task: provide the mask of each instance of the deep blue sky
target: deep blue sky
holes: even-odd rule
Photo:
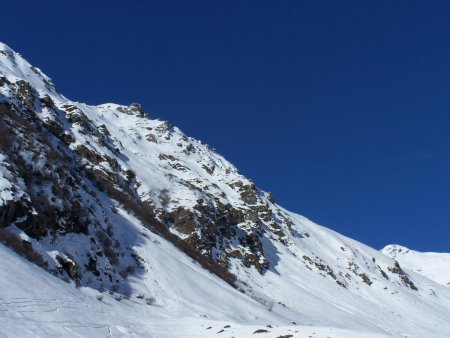
[[[450,1],[172,1],[21,1],[3,0],[2,5],[0,39],[49,75],[64,94],[74,100],[95,104],[106,102],[124,103],[140,102],[152,116],[171,121],[188,134],[213,146],[263,189],[273,192],[278,203],[319,223],[376,248],[393,242],[424,251],[450,251]]]

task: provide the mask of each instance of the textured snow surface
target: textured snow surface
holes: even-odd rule
[[[284,236],[283,242],[267,224],[263,224],[262,247],[271,268],[261,273],[253,267],[245,267],[239,259],[231,258],[230,269],[238,277],[240,292],[205,270],[166,241],[143,227],[141,223],[119,205],[114,213],[105,209],[98,211],[114,221],[114,227],[122,246],[137,253],[143,258],[141,271],[128,279],[132,294],[130,299],[115,300],[116,295],[102,294],[89,288],[76,288],[37,268],[0,245],[0,336],[14,337],[276,337],[290,334],[299,337],[450,337],[450,289],[430,280],[434,275],[415,273],[400,261],[403,270],[397,269],[393,259],[369,247],[316,224],[269,201],[264,192],[258,190],[263,205],[267,207]],[[241,175],[235,167],[207,146],[185,135],[177,128],[165,122],[140,116],[132,107],[109,104],[93,106],[71,101],[61,95],[46,76],[0,42],[0,75],[12,83],[24,79],[35,89],[40,97],[49,96],[59,110],[64,130],[75,138],[70,148],[82,145],[103,156],[114,158],[122,171],[129,169],[135,171],[139,197],[169,211],[181,206],[191,209],[205,197],[205,191],[236,209],[249,207],[233,184],[240,182],[248,186],[253,183]],[[50,261],[65,252],[77,257],[87,257],[86,246],[78,235],[70,233],[54,242],[49,236],[39,242],[27,237],[18,227],[10,226],[10,230],[27,240]],[[65,122],[62,115],[69,109],[87,118],[95,130],[108,129],[108,145],[103,144],[78,124]],[[2,156],[0,160],[0,202],[16,198],[10,192],[13,186],[21,193],[21,183],[12,178]],[[50,110],[39,106],[35,111],[39,119],[58,119]],[[13,99],[7,85],[0,87],[0,102]],[[107,162],[99,162],[95,169],[114,171]],[[254,230],[245,221],[238,225],[241,233]],[[99,208],[112,203],[99,195]],[[147,305],[145,298],[155,298],[154,305]],[[292,223],[289,229],[282,220],[287,219]],[[253,334],[257,330],[271,331]],[[404,281],[413,283],[415,290]],[[239,248],[238,241],[231,246]],[[160,198],[166,193],[169,199]]]
[[[329,327],[321,327],[293,325],[268,312],[259,305],[206,272],[179,254],[167,243],[162,243],[154,239],[150,239],[146,249],[156,254],[153,259],[157,262],[147,280],[140,281],[150,286],[154,282],[149,278],[157,278],[163,283],[168,294],[164,304],[157,302],[153,305],[142,304],[133,299],[117,301],[112,296],[85,288],[76,288],[54,277],[23,259],[0,244],[0,337],[93,337],[157,337],[161,338],[190,337],[254,337],[255,330],[267,330],[256,337],[274,337],[291,334],[295,337],[384,337],[378,333]],[[156,296],[162,296],[157,289]],[[159,243],[152,246],[153,240]]]
[[[421,252],[415,251],[399,245],[389,245],[381,250],[382,253],[396,260],[404,267],[428,278],[442,285],[450,287],[450,253]]]

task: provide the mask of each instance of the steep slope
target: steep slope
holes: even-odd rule
[[[291,335],[309,337],[319,337],[330,336],[339,338],[382,337],[378,334],[364,331],[338,329],[327,327],[277,325],[271,318],[266,317],[271,314],[260,309],[247,298],[225,284],[215,290],[216,295],[221,298],[228,315],[223,311],[220,320],[208,317],[208,301],[212,298],[204,298],[203,294],[199,295],[205,303],[202,309],[202,315],[195,315],[195,308],[187,309],[176,317],[163,306],[150,306],[131,300],[118,301],[108,294],[103,295],[86,288],[76,289],[27,262],[23,260],[8,249],[0,245],[0,270],[5,271],[14,271],[14,274],[0,274],[0,288],[2,292],[0,300],[0,336],[5,337],[131,337],[150,337],[167,338],[176,337],[197,338],[217,336],[253,337],[256,330],[268,330],[257,335],[263,338]],[[178,261],[180,272],[186,272],[187,278],[191,275],[185,269],[199,269],[187,260],[183,259],[175,250],[170,250],[170,262]],[[204,287],[212,282],[220,285],[221,281],[210,276],[200,269],[196,275],[202,279],[198,284]],[[182,279],[172,281],[181,292],[185,286]],[[273,327],[266,327],[270,322]],[[161,243],[163,247],[167,244]]]
[[[442,285],[449,287],[450,285],[450,253],[421,252],[415,251],[399,245],[389,245],[380,250],[380,251],[387,256],[397,260],[402,266],[409,270],[413,271],[434,281]]]
[[[258,324],[266,321],[367,331],[387,335],[415,337],[445,337],[450,335],[450,290],[402,268],[399,263],[375,250],[320,226],[277,205],[271,194],[259,190],[252,181],[242,176],[236,168],[208,146],[185,135],[170,123],[151,119],[137,103],[124,106],[113,104],[93,106],[71,101],[60,94],[50,79],[5,45],[0,44],[0,175],[0,239],[16,251],[62,279],[80,286],[123,295],[143,304],[144,298],[155,297],[157,303],[174,318],[183,313],[208,313],[209,318],[248,322],[253,317]],[[212,272],[223,280],[206,273],[202,267]],[[237,297],[243,300],[233,304],[229,300]],[[224,281],[243,293],[226,286]],[[161,249],[157,243],[165,243]]]

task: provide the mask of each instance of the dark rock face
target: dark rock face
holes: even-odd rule
[[[245,267],[253,266],[261,273],[270,268],[269,262],[265,256],[262,241],[266,231],[266,225],[271,224],[278,227],[274,233],[282,240],[287,239],[282,229],[274,219],[270,208],[259,197],[256,190],[251,187],[253,205],[240,208],[234,207],[230,204],[224,204],[215,196],[210,196],[205,193],[208,203],[201,199],[192,210],[183,207],[179,207],[173,211],[157,210],[162,216],[163,221],[168,227],[172,227],[180,233],[186,236],[185,240],[202,253],[214,259],[221,264],[228,266],[230,259],[239,259]],[[239,243],[239,248],[234,247],[232,243]]]
[[[36,99],[38,96],[36,90],[27,82],[23,80],[18,80],[15,84],[17,88],[17,97],[23,106],[27,109],[31,111],[35,109],[35,103]]]
[[[237,188],[240,193],[242,199],[245,203],[249,204],[253,204],[257,202],[257,192],[255,187],[254,184],[248,185],[247,185],[240,181],[237,181],[230,185],[233,188]]]
[[[139,103],[132,103],[127,107],[118,107],[117,110],[124,114],[133,115],[144,118],[149,116],[146,114],[142,107]]]
[[[69,260],[66,259],[60,256],[56,256],[56,259],[59,263],[61,267],[61,271],[65,271],[69,277],[75,281],[78,285],[80,282],[80,274],[76,265],[73,261]]]
[[[55,106],[54,102],[53,101],[50,96],[46,95],[40,98],[39,99],[41,103],[42,103],[44,107],[50,108],[54,108]]]
[[[75,139],[71,131],[63,128],[64,124],[71,123],[78,124],[82,130],[93,133],[97,132],[84,114],[80,114],[75,106],[67,106],[65,112],[56,107],[52,99],[45,96],[38,100],[36,91],[25,80],[9,85],[14,95],[11,102],[0,102],[0,153],[5,157],[2,163],[11,173],[15,189],[22,189],[22,197],[8,200],[0,206],[0,229],[14,225],[35,241],[48,237],[50,242],[56,242],[68,235],[79,235],[79,245],[93,257],[102,256],[101,260],[94,258],[85,264],[85,258],[78,256],[69,261],[58,255],[57,262],[60,266],[51,272],[62,277],[65,274],[77,284],[89,284],[95,287],[99,287],[121,279],[118,273],[123,257],[126,262],[126,251],[115,238],[113,230],[107,233],[102,229],[113,228],[106,216],[99,218],[99,213],[103,207],[97,196],[98,190],[93,188],[88,174],[106,181],[111,185],[118,185],[121,173],[115,159],[102,157],[86,145],[70,148]],[[93,164],[102,162],[107,163],[112,170],[119,170],[111,174],[85,166],[86,162]],[[49,118],[41,119],[37,115],[44,108],[51,113]],[[18,250],[30,251],[25,247],[17,245]],[[41,256],[43,266],[48,264]],[[128,172],[128,177],[132,180],[132,174]],[[88,241],[88,235],[92,237],[93,241]],[[88,269],[79,269],[86,265]]]
[[[8,226],[14,221],[19,218],[27,215],[30,208],[26,203],[26,201],[9,201],[4,205],[0,206],[0,229]]]
[[[393,273],[399,275],[400,278],[404,285],[408,286],[409,288],[413,290],[418,291],[418,289],[415,284],[411,281],[409,277],[402,269],[397,261],[395,261],[395,263],[393,267],[388,267],[388,270]]]
[[[168,218],[166,220],[171,223],[173,223],[173,227],[178,231],[184,234],[189,234],[193,233],[196,229],[197,224],[195,221],[195,215],[188,210],[183,207],[179,207],[172,212],[168,214]]]

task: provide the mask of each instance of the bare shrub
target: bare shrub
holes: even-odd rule
[[[127,269],[123,269],[119,271],[119,275],[124,279],[127,279],[128,275],[127,271],[125,270]]]
[[[129,264],[127,267],[127,272],[130,274],[134,273],[136,269],[136,266],[132,264]]]
[[[156,300],[153,296],[152,296],[145,298],[145,301],[147,305],[151,305],[155,304]]]
[[[128,289],[128,288],[122,292],[122,294],[124,298],[124,299],[129,300],[132,294],[132,293],[131,289]]]
[[[129,264],[126,268],[127,269],[122,269],[119,273],[122,278],[125,279],[131,274],[133,274],[135,270],[135,266],[133,264]]]
[[[113,246],[112,245],[112,242],[109,236],[102,230],[101,230],[96,233],[97,237],[104,248]]]
[[[48,263],[41,254],[34,250],[30,241],[23,240],[17,235],[4,229],[0,229],[0,242],[9,247],[18,254],[31,262],[44,269],[48,269]]]
[[[110,247],[105,247],[104,250],[105,255],[107,256],[109,260],[112,265],[117,265],[119,261],[118,256],[114,250]]]
[[[113,284],[110,289],[110,293],[112,294],[117,292],[119,288],[119,284]]]
[[[7,149],[10,147],[13,140],[14,135],[9,126],[5,123],[4,119],[3,115],[0,121],[0,136],[1,134],[0,141],[0,149]],[[2,104],[0,104],[0,111],[2,108]],[[0,116],[2,115],[1,113]]]

